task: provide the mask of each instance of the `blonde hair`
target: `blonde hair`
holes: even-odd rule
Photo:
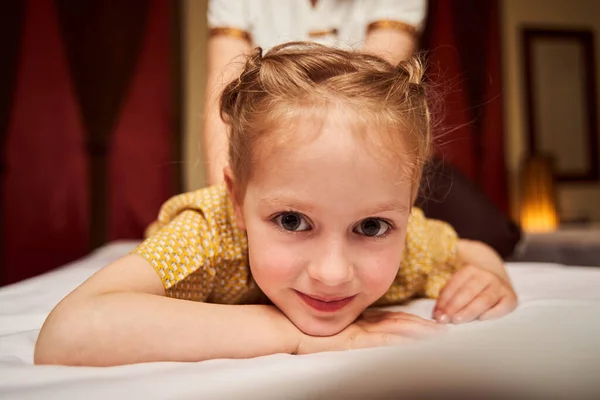
[[[370,54],[327,47],[313,43],[293,42],[274,47],[263,56],[261,48],[256,48],[248,58],[243,71],[239,77],[228,85],[223,92],[220,101],[221,118],[229,127],[229,162],[237,184],[244,188],[250,178],[259,142],[264,143],[270,132],[298,114],[299,110],[308,108],[321,109],[331,104],[336,103],[355,110],[354,117],[383,129],[387,134],[370,135],[367,139],[390,152],[394,156],[402,156],[410,169],[409,173],[416,182],[420,181],[425,163],[429,157],[432,145],[430,116],[423,80],[424,68],[419,59],[415,57],[393,66],[380,57]]]

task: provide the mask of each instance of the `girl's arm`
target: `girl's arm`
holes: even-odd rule
[[[399,312],[371,312],[336,335],[325,337],[314,337],[302,333],[276,307],[261,305],[219,305],[168,298],[158,276],[146,260],[136,255],[129,255],[101,270],[69,295],[52,311],[41,330],[35,349],[34,360],[36,364],[48,364],[106,366],[159,361],[197,361],[220,358],[247,358],[278,353],[297,354],[398,344],[437,333],[440,328],[434,323],[415,316]]]
[[[42,328],[36,344],[34,359],[36,364],[50,364],[104,366],[156,361],[196,361],[218,358],[245,358],[276,353],[293,353],[301,342],[301,334],[289,320],[274,307],[259,305],[219,305],[166,298],[163,286],[157,274],[146,260],[136,255],[129,255],[101,270],[66,297],[51,313]]]

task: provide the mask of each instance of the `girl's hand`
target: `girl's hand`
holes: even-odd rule
[[[402,312],[396,312],[372,310],[366,310],[360,318],[336,335],[325,337],[319,337],[303,335],[295,354],[306,354],[327,351],[345,350],[401,344],[413,341],[417,339],[429,337],[438,333],[445,331],[444,327],[435,322]]]
[[[502,317],[515,309],[517,305],[517,297],[510,283],[490,270],[471,265],[467,265],[456,272],[441,291],[433,312],[433,318],[440,323],[452,323],[457,324],[469,322],[475,319],[485,320]]]

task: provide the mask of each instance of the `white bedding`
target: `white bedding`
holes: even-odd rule
[[[431,340],[399,347],[323,353],[306,356],[276,355],[245,360],[216,360],[198,363],[154,363],[108,368],[32,366],[33,348],[39,329],[48,313],[61,298],[101,267],[131,250],[135,243],[120,242],[108,245],[85,258],[57,271],[0,289],[0,399],[53,398],[192,398],[196,399],[247,398],[276,399],[317,398],[374,399],[417,393],[486,396],[496,393],[503,397],[514,392],[524,395],[536,394],[545,397],[600,398],[600,268],[567,267],[549,264],[522,263],[509,265],[509,272],[520,297],[520,306],[513,314],[498,321],[478,322],[452,328],[449,333]],[[428,317],[433,305],[432,300],[416,300],[408,305],[396,308]]]

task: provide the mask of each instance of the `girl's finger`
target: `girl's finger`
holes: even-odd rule
[[[407,315],[403,316],[392,317],[387,319],[380,322],[380,324],[400,324],[408,322],[408,321],[424,325],[433,329],[445,329],[445,327],[434,321],[423,319],[416,316]]]
[[[401,318],[390,318],[374,323],[363,324],[362,326],[365,331],[374,333],[379,332],[401,335],[405,335],[409,337],[420,337],[431,336],[445,329],[444,327],[432,321],[428,321],[423,319]]]
[[[493,285],[489,285],[469,303],[462,309],[455,313],[451,321],[456,324],[464,323],[473,321],[475,319],[498,304],[501,298],[499,287]]]
[[[507,295],[502,297],[498,303],[487,311],[481,314],[479,317],[480,320],[487,320],[492,319],[499,318],[511,312],[516,308],[518,303],[515,296]]]
[[[360,319],[372,323],[379,322],[390,319],[397,319],[399,318],[416,321],[424,321],[433,324],[437,324],[430,320],[425,319],[416,315],[404,312],[398,311],[367,310],[362,314]]]
[[[396,319],[398,320],[390,320],[379,323],[376,328],[378,331],[392,334],[405,336],[411,338],[420,338],[432,336],[440,331],[436,325],[432,325],[423,321],[419,321]]]
[[[440,293],[436,302],[435,309],[444,309],[450,301],[458,290],[474,275],[473,267],[465,266],[459,270],[451,277],[447,283],[443,288]]]
[[[407,343],[415,342],[416,339],[405,336],[387,333],[372,333],[367,336],[361,344],[361,347],[378,347],[399,345],[403,345]]]
[[[461,310],[481,293],[489,284],[488,280],[484,279],[481,279],[481,276],[474,276],[464,283],[454,295],[453,298],[448,301],[444,307],[436,306],[437,312],[434,313],[434,317],[438,322],[445,323],[452,321],[453,318],[456,313]]]
[[[359,319],[359,321],[377,322],[378,321],[382,320],[386,315],[390,313],[389,311],[366,309],[361,315]]]
[[[367,348],[387,346],[398,345],[414,342],[416,339],[407,336],[385,332],[369,332],[362,330],[344,338],[342,343],[335,343],[338,340],[337,336],[327,337],[323,340],[334,342],[327,348],[332,349],[337,349],[342,348],[347,350],[352,349]]]

